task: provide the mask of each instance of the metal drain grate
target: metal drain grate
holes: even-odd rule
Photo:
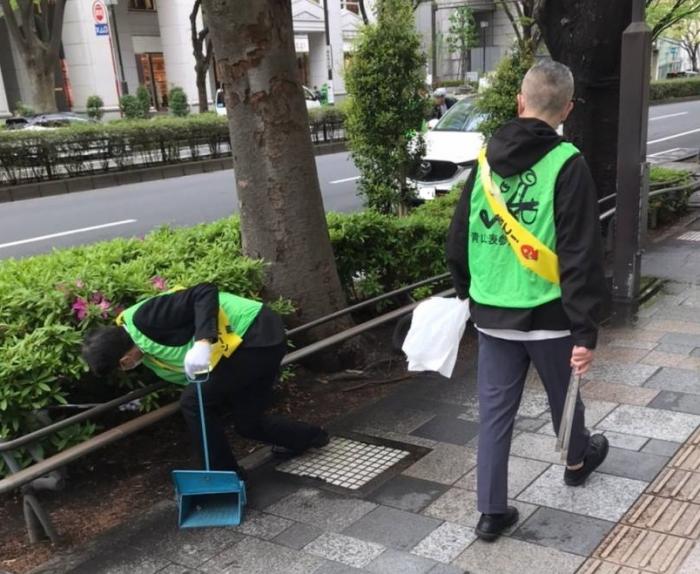
[[[700,231],[689,231],[677,237],[677,240],[688,241],[700,242]]]
[[[411,454],[411,452],[395,448],[366,443],[340,437],[334,437],[326,447],[303,455],[278,465],[276,470],[300,476],[319,479],[332,485],[352,490],[358,490]]]

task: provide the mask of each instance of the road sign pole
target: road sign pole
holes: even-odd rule
[[[620,323],[628,323],[634,319],[639,302],[642,238],[646,231],[646,203],[648,199],[648,166],[646,161],[648,121],[651,45],[651,32],[644,20],[645,6],[643,0],[634,0],[632,21],[623,34],[622,45],[618,147],[617,189],[613,286],[613,300],[616,320]]]

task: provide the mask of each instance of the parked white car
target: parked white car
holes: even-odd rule
[[[321,107],[321,103],[311,90],[303,85],[303,89],[306,102],[307,110]],[[227,115],[226,106],[224,98],[224,94],[222,89],[218,89],[216,93],[215,106],[216,112],[218,115],[225,116]]]
[[[411,183],[415,186],[419,200],[431,200],[448,193],[455,184],[466,181],[477,159],[478,153],[484,143],[483,135],[476,131],[483,118],[476,110],[473,98],[465,98],[455,103],[441,119],[436,122],[432,120],[430,125],[431,129],[425,134],[426,153],[413,175]]]

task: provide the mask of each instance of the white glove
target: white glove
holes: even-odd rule
[[[196,374],[209,371],[211,356],[211,344],[207,341],[197,341],[191,349],[186,354],[184,362],[184,367],[186,375],[191,379],[195,378]]]

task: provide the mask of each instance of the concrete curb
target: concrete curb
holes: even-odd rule
[[[224,157],[172,164],[164,164],[159,166],[64,179],[16,185],[0,186],[0,203],[4,203],[100,189],[117,186],[172,178],[224,170],[233,168],[231,155]],[[316,156],[345,152],[347,147],[344,141],[335,143],[314,145],[314,152]]]

